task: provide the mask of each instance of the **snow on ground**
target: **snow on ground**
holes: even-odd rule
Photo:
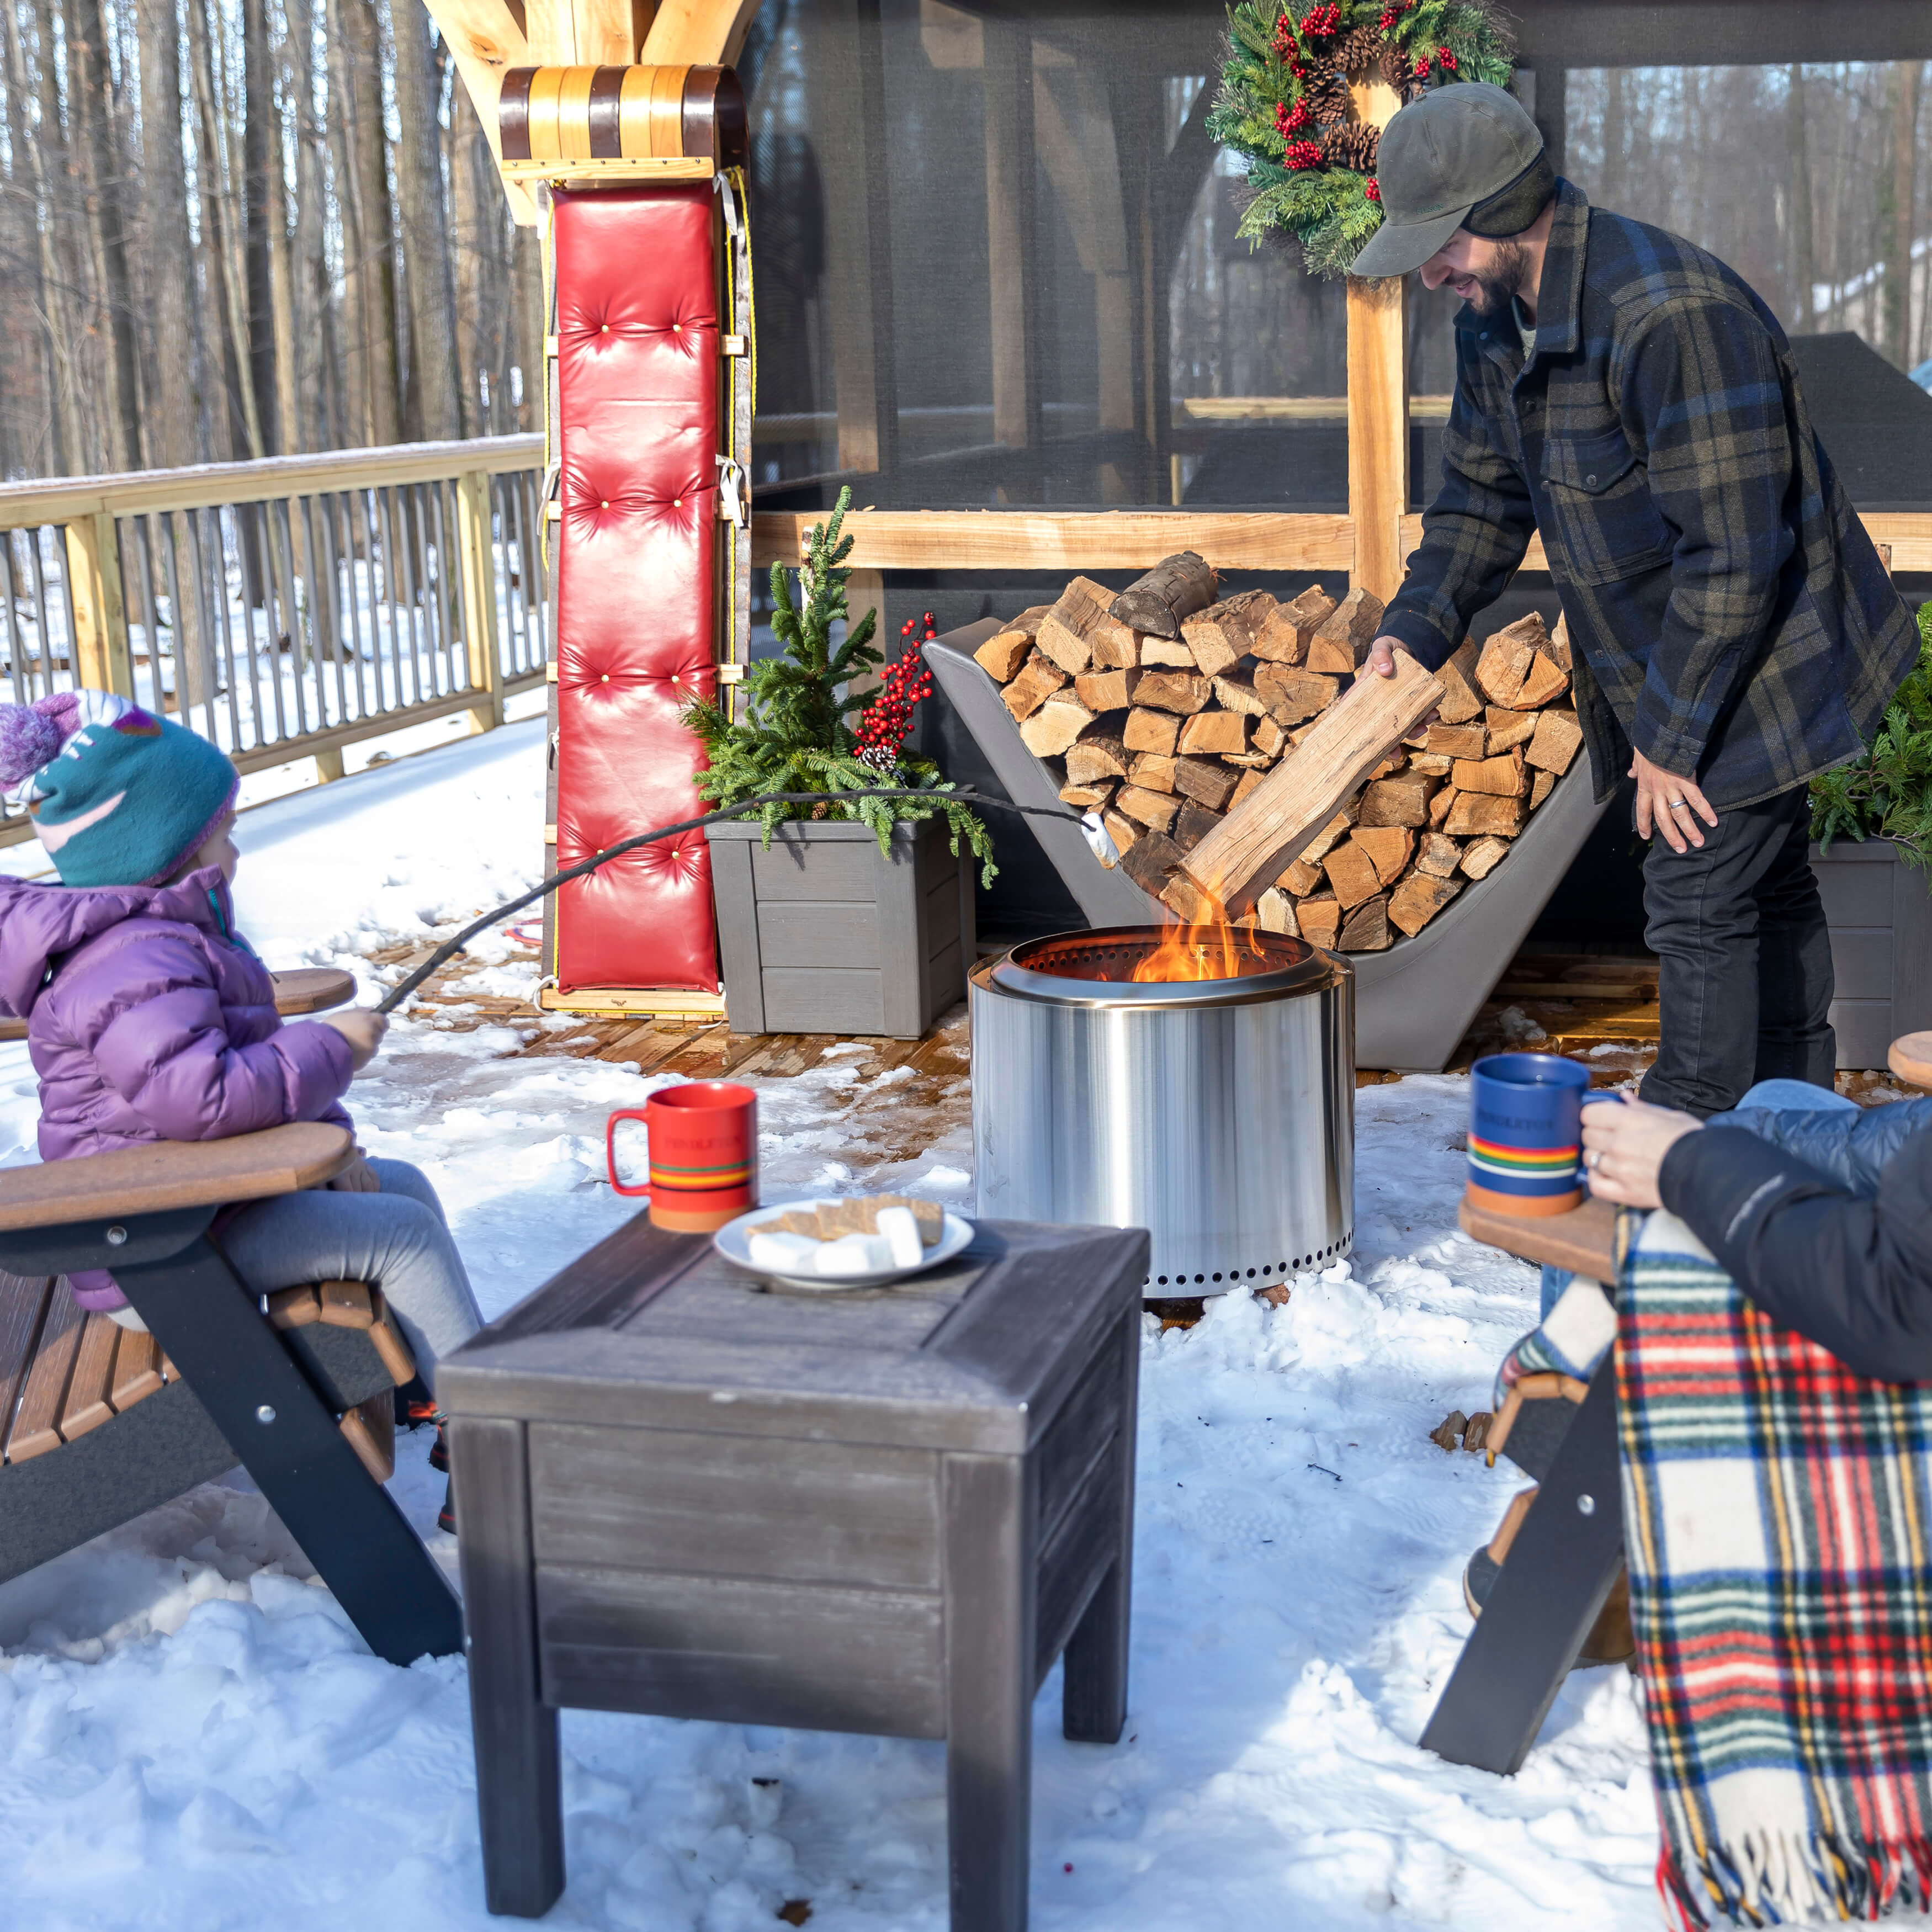
[[[1426,1439],[1448,1408],[1484,1408],[1496,1360],[1534,1317],[1534,1275],[1455,1232],[1466,1083],[1414,1077],[1358,1094],[1358,1234],[1352,1259],[1298,1282],[1284,1307],[1229,1294],[1192,1330],[1148,1330],[1144,1345],[1131,1717],[1118,1748],[1069,1745],[1058,1736],[1057,1670],[1036,1706],[1032,1910],[1050,1932],[1246,1932],[1252,1927],[1652,1928],[1655,1829],[1634,1681],[1619,1670],[1573,1676],[1522,1774],[1509,1781],[1440,1763],[1414,1744],[1467,1630],[1457,1577],[1521,1478]],[[0,1848],[8,1932],[334,1932],[345,1912],[460,1932],[484,1926],[464,1670],[458,1659],[395,1670],[370,1658],[263,1504],[238,1474],[0,1589]],[[928,1744],[568,1712],[563,1716],[570,1887],[548,1923],[620,1932],[751,1932],[801,1898],[824,1932],[940,1932],[946,1923],[943,1748]],[[543,779],[542,728],[527,724],[263,806],[242,820],[241,915],[272,965],[364,963],[358,954],[468,916],[535,880]],[[630,1211],[602,1181],[604,1118],[658,1084],[601,1061],[517,1058],[512,1028],[452,1033],[404,1019],[350,1098],[370,1150],[422,1164],[446,1201],[487,1312],[500,1312]],[[862,1135],[892,1115],[891,1077],[868,1082],[838,1053],[812,1073],[760,1086],[767,1196],[852,1186]],[[863,1175],[970,1203],[970,1145],[956,1113],[922,1158]],[[0,1164],[33,1158],[34,1088],[22,1048],[0,1046]],[[421,1436],[402,1440],[397,1492],[424,1529],[441,1496]],[[507,943],[482,955],[489,990],[509,991],[526,975]]]

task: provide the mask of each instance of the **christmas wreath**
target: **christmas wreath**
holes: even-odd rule
[[[1471,80],[1508,85],[1513,70],[1513,40],[1480,0],[1242,0],[1228,9],[1228,58],[1207,131],[1241,159],[1254,193],[1238,231],[1257,247],[1270,230],[1286,230],[1300,242],[1308,270],[1330,278],[1345,274],[1382,220],[1375,172],[1378,130],[1348,119],[1350,74],[1378,74],[1406,104],[1431,86]]]

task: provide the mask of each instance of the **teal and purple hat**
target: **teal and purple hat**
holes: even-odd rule
[[[239,776],[225,753],[200,736],[114,694],[81,691],[56,694],[27,706],[0,705],[0,796],[26,807],[64,885],[82,887],[148,884],[165,880],[207,839],[236,797]]]

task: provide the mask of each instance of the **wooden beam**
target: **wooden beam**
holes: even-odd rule
[[[1862,514],[1860,520],[1876,545],[1892,547],[1891,569],[1895,574],[1932,572],[1932,512],[1871,512]],[[1422,541],[1422,517],[1418,514],[1404,515],[1400,522],[1400,551],[1404,560]],[[1521,568],[1525,572],[1546,572],[1550,566],[1540,535],[1533,535]]]
[[[1340,515],[1226,513],[855,511],[848,514],[843,529],[855,540],[851,564],[872,569],[1018,568],[1060,571],[1148,569],[1177,550],[1192,548],[1219,568],[1242,570],[1348,572],[1354,553],[1350,520]],[[756,512],[753,520],[753,565],[799,562],[805,554],[806,533],[825,512]]]
[[[657,11],[656,0],[525,0],[531,64],[540,66],[628,65],[635,64]]]
[[[498,111],[503,74],[508,68],[531,64],[524,9],[506,0],[424,0],[434,22],[455,62],[459,75],[468,92],[495,160],[501,163]],[[536,206],[523,187],[506,182],[506,194],[514,220],[520,226],[536,226],[538,219]]]
[[[762,0],[661,0],[639,58],[645,64],[733,64]]]
[[[1351,276],[1347,281],[1347,332],[1349,508],[1358,538],[1352,581],[1386,602],[1400,590],[1403,574],[1400,520],[1408,508],[1408,431],[1406,328],[1406,277],[1368,281]],[[1385,127],[1400,105],[1391,87],[1378,78],[1359,78],[1351,83],[1351,118],[1379,128]]]

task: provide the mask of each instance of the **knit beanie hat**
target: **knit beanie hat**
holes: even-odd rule
[[[10,804],[24,805],[64,885],[82,887],[154,884],[166,879],[206,840],[236,798],[240,779],[234,766],[219,748],[182,726],[154,716],[123,696],[82,690],[57,694],[26,706],[0,704],[0,793]]]

